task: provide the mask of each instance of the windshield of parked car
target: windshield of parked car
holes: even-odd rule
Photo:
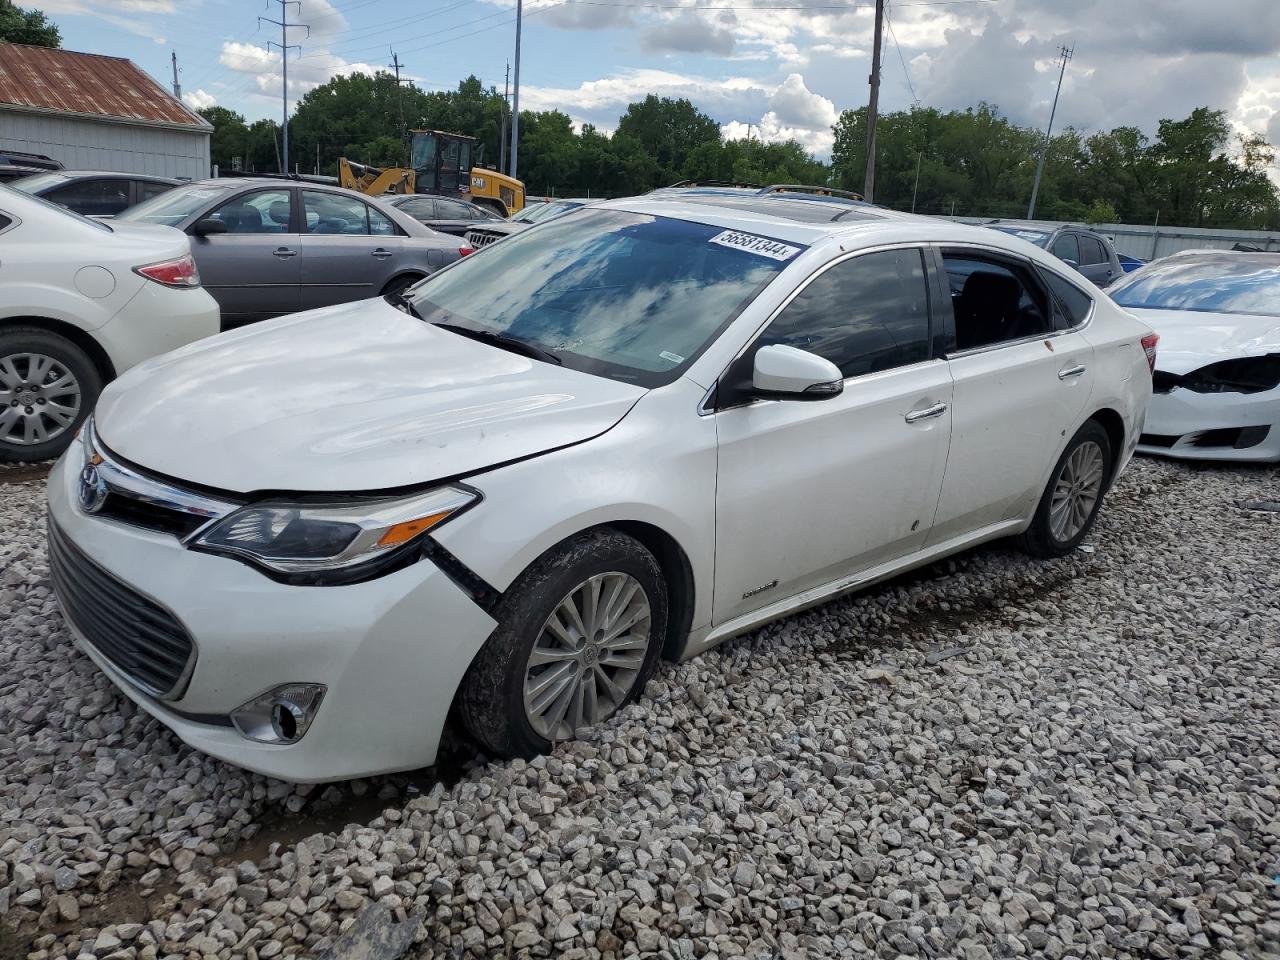
[[[141,203],[116,216],[116,220],[140,222],[175,226],[227,193],[230,187],[219,184],[197,184],[187,187],[176,187]]]
[[[486,248],[427,279],[409,291],[408,298],[424,321],[459,325],[520,340],[552,353],[566,367],[650,387],[673,381],[729,323],[804,248],[797,244],[693,222],[612,210],[583,209]]]
[[[36,195],[23,194],[24,199],[35,202],[50,210],[54,211],[60,215],[68,217],[82,224],[86,224],[104,232],[113,233],[111,227],[100,221],[86,217],[63,206]],[[0,184],[0,191],[11,190],[14,184]]]
[[[513,222],[530,223],[542,222],[582,206],[581,203],[562,201],[534,203],[524,208],[509,219]]]
[[[55,173],[43,173],[28,176],[11,181],[8,185],[17,190],[30,194],[34,194],[41,190],[67,182],[69,178],[65,174]]]
[[[1272,254],[1253,255],[1227,253],[1209,254],[1193,256],[1176,256],[1152,263],[1126,276],[1106,291],[1117,304],[1131,308],[1280,316],[1280,255]]]
[[[995,226],[994,229],[1016,236],[1044,249],[1051,235],[1050,233],[1013,226]]]

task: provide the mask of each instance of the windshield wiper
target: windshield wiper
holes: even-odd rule
[[[384,295],[384,298],[388,303],[406,313],[420,320],[424,319],[412,300],[404,295],[400,290]]]
[[[562,359],[551,351],[527,340],[502,333],[472,328],[448,322],[434,321],[433,325],[487,344],[516,353],[557,365],[563,365]]]

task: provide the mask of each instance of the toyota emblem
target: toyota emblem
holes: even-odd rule
[[[83,511],[90,514],[98,512],[104,504],[108,493],[107,486],[95,464],[86,464],[81,471],[79,477],[78,498],[79,504]]]

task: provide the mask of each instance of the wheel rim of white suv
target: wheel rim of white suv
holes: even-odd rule
[[[524,700],[526,715],[535,732],[550,741],[570,739],[577,730],[606,719],[620,707],[630,693],[644,663],[650,643],[651,610],[646,592],[634,577],[617,571],[595,575],[572,589],[559,601],[540,631],[526,665]]]
[[[81,389],[76,377],[64,364],[52,357],[37,353],[20,353],[0,357],[0,442],[26,446],[40,444],[59,437],[74,424],[81,405]]]
[[[1101,447],[1092,440],[1079,445],[1068,457],[1055,482],[1049,513],[1051,533],[1060,542],[1070,541],[1084,529],[1101,493],[1104,459]]]

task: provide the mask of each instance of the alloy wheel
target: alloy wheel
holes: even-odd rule
[[[1067,458],[1055,480],[1049,513],[1050,529],[1054,538],[1062,543],[1072,540],[1084,529],[1101,495],[1103,482],[1104,456],[1102,449],[1096,442],[1089,440],[1076,447]]]
[[[593,576],[572,589],[555,607],[537,636],[527,663],[524,684],[524,703],[527,720],[539,735],[552,742],[571,738],[577,730],[602,721],[614,713],[630,694],[646,660],[652,638],[650,601],[639,581],[624,572],[609,572]]]
[[[18,353],[0,357],[0,442],[28,446],[44,443],[60,436],[73,426],[79,412],[82,400],[81,387],[76,377],[66,365],[52,357],[37,353]]]

